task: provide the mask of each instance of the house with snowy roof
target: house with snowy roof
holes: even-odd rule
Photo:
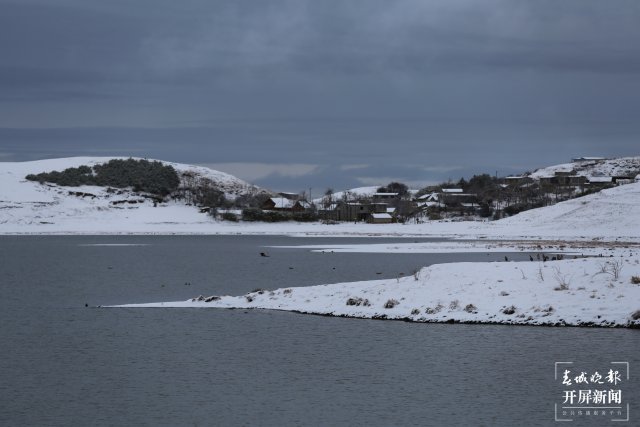
[[[369,215],[367,222],[374,224],[383,224],[392,223],[394,219],[393,218],[389,213],[373,213]]]
[[[272,211],[297,212],[302,212],[310,208],[310,204],[308,202],[299,200],[294,200],[283,197],[273,197],[266,200],[263,204],[262,209]]]

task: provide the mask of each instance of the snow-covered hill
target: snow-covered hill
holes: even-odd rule
[[[461,221],[433,221],[417,224],[385,224],[343,223],[330,225],[318,223],[233,223],[214,220],[194,207],[175,202],[162,203],[155,207],[153,201],[130,191],[108,192],[104,187],[64,187],[27,181],[25,175],[104,162],[110,158],[69,158],[17,163],[0,163],[0,234],[29,233],[63,233],[67,234],[138,233],[252,234],[407,236],[443,236],[459,238],[520,239],[557,239],[640,241],[640,225],[637,214],[640,210],[640,183],[629,184],[543,208],[527,211],[503,220],[490,222]],[[226,174],[200,167],[170,163],[179,171],[193,171],[216,182],[230,194],[253,186]]]
[[[544,177],[550,177],[554,176],[556,172],[570,172],[574,171],[577,176],[626,176],[635,177],[640,171],[640,156],[628,157],[611,159],[579,161],[541,168],[528,175],[532,178],[537,179]]]
[[[640,186],[640,182],[620,186],[582,197],[561,202],[551,206],[526,211],[512,217],[490,223],[493,228],[503,230],[507,234],[514,231],[536,235],[555,236],[590,236],[595,234],[599,236],[619,236],[640,237]]]
[[[0,232],[14,232],[26,228],[25,232],[64,232],[68,230],[85,233],[98,232],[133,232],[146,230],[144,225],[154,224],[168,226],[179,224],[211,224],[212,220],[196,208],[179,202],[156,203],[152,200],[132,191],[124,189],[115,190],[96,186],[65,187],[47,183],[43,184],[26,180],[26,175],[62,170],[83,165],[92,166],[107,162],[115,157],[76,157],[23,162],[0,162]],[[206,178],[231,199],[243,194],[252,194],[263,190],[231,175],[199,166],[167,162],[161,163],[175,167],[179,175],[188,174],[197,178]]]

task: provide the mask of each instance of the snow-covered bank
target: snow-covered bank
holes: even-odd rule
[[[591,240],[640,242],[640,226],[636,214],[640,209],[640,183],[629,184],[543,208],[531,210],[503,220],[490,222],[457,222],[433,221],[420,224],[385,224],[343,223],[330,225],[318,223],[259,223],[216,221],[195,207],[174,201],[157,205],[131,192],[114,195],[102,187],[64,187],[27,181],[26,174],[107,162],[110,158],[80,157],[15,163],[0,162],[0,234],[267,234],[306,236],[388,236],[401,237],[418,236],[458,238],[575,240]],[[180,171],[192,171],[211,180],[230,194],[251,186],[247,183],[229,175],[202,167],[165,162]]]
[[[192,299],[187,301],[124,305],[118,307],[170,307],[260,309],[273,309],[325,315],[363,318],[396,319],[420,322],[464,322],[545,325],[572,325],[636,327],[640,325],[640,284],[631,283],[640,275],[640,259],[636,257],[590,258],[543,262],[461,263],[433,265],[416,272],[413,276],[394,279],[357,282],[253,292],[242,296],[218,296]]]

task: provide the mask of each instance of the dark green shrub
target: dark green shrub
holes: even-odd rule
[[[55,171],[44,173],[27,175],[26,179],[33,181],[54,183],[63,186],[70,186],[93,185],[119,188],[132,187],[134,191],[145,192],[161,196],[165,196],[177,189],[180,182],[178,175],[174,168],[157,161],[137,160],[129,158],[125,160],[121,159],[113,159],[106,163],[92,167],[86,166],[81,166],[77,168],[68,168],[61,172]]]
[[[275,211],[263,211],[257,208],[247,208],[242,210],[242,217],[244,221],[251,221],[274,222],[290,221],[293,217],[288,213],[279,212]]]
[[[233,213],[229,212],[223,212],[221,216],[222,219],[227,221],[238,222],[239,220],[237,215]]]

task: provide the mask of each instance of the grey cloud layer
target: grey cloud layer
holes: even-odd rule
[[[186,162],[225,163],[318,164],[308,180],[337,187],[337,177],[355,185],[359,178],[395,176],[409,180],[441,178],[440,165],[459,165],[461,172],[534,167],[565,161],[573,155],[635,155],[640,126],[640,3],[635,0],[537,0],[400,0],[317,1],[305,0],[176,1],[164,0],[58,0],[52,3],[39,0],[0,1],[0,146],[0,151],[18,160],[46,156],[100,153],[142,155]],[[275,173],[262,183],[292,186],[303,179]],[[341,168],[349,164],[363,164],[368,168]]]

